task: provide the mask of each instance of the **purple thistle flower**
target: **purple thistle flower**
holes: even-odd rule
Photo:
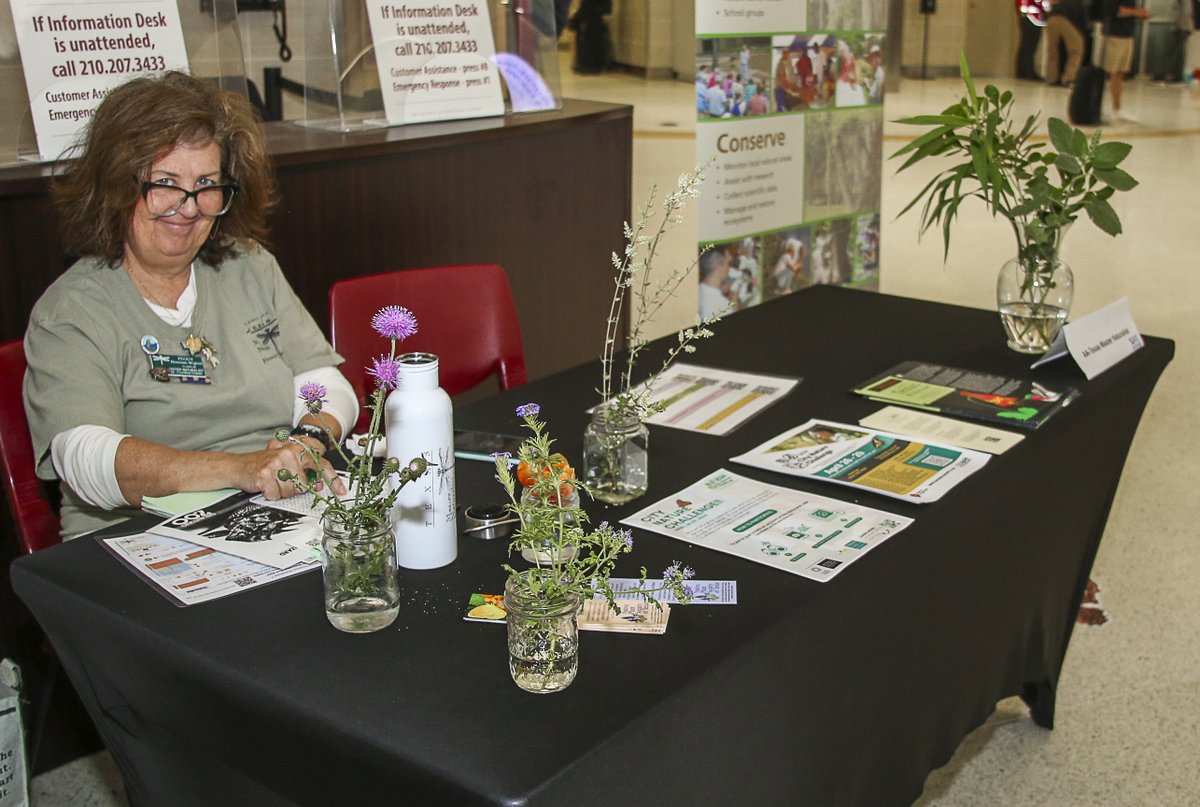
[[[387,390],[394,390],[398,383],[399,364],[395,359],[388,356],[380,356],[372,360],[372,366],[367,369],[368,374],[375,377],[379,386]]]
[[[320,412],[325,398],[327,394],[326,388],[321,384],[314,382],[308,382],[300,386],[299,396],[304,402],[309,411],[315,413]]]
[[[540,406],[535,403],[526,403],[516,408],[516,414],[523,418],[529,418],[534,417],[540,413]]]
[[[387,306],[380,310],[372,317],[371,325],[383,338],[402,340],[417,333],[418,327],[417,319],[408,309],[401,306]]]

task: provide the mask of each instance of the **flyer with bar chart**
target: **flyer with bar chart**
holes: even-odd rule
[[[143,576],[177,605],[185,606],[207,601],[308,571],[319,567],[317,560],[299,563],[285,569],[280,569],[175,538],[148,533],[103,540],[103,544],[122,562]]]
[[[883,541],[912,524],[912,519],[798,490],[758,482],[722,469],[710,474],[689,487],[622,520],[624,525],[646,529],[822,582],[831,579]]]
[[[799,378],[759,375],[677,363],[670,368],[655,382],[652,402],[663,405],[663,411],[647,419],[648,423],[716,435],[726,434],[784,397],[800,382]]]

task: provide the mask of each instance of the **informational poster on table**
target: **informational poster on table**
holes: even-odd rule
[[[99,104],[110,90],[136,75],[173,69],[188,70],[188,62],[178,10],[174,0],[141,0],[135,3],[106,0],[10,0],[40,157],[45,160],[59,159],[74,143]]]
[[[819,283],[878,288],[880,245],[880,205],[886,0],[696,0],[696,65],[697,163],[709,165],[698,207],[700,249],[712,248],[700,261],[700,315],[742,309]]]
[[[501,115],[504,111],[500,77],[495,64],[495,48],[486,0],[413,0],[397,3],[386,0],[366,0],[387,121],[390,125]]]

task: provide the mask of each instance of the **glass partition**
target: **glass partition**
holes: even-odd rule
[[[331,0],[293,0],[293,8],[303,31],[294,44],[296,59],[278,70],[268,69],[264,82],[269,107],[277,96],[282,118],[305,125],[347,131],[388,125],[386,118],[366,3]],[[553,0],[488,0],[487,4],[495,49],[495,62],[501,77],[506,112],[520,112],[561,107]]]
[[[179,4],[178,8],[189,69],[194,75],[209,78],[224,88],[247,96],[261,106],[261,99],[257,89],[247,82],[242,52],[242,38],[238,23],[236,0],[196,0]],[[9,3],[0,3],[0,108],[9,112],[0,117],[0,165],[31,161],[41,161],[26,83],[11,9]],[[78,130],[81,134],[86,124],[86,116],[79,120]],[[51,92],[52,84],[44,91]]]

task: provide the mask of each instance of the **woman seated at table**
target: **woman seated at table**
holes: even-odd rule
[[[274,439],[281,427],[323,454],[357,418],[357,397],[335,366],[342,363],[262,245],[275,190],[260,124],[246,100],[179,72],[158,77],[136,79],[113,90],[95,112],[75,160],[53,188],[67,250],[82,257],[46,291],[33,310],[24,342],[28,363],[24,392],[40,477],[63,480],[63,535],[75,535],[135,515],[144,497],[231,487],[277,499],[297,493],[293,483],[279,479],[280,469],[301,476],[314,462],[297,444]],[[323,422],[304,409],[297,390],[305,383],[321,384],[328,392]]]

